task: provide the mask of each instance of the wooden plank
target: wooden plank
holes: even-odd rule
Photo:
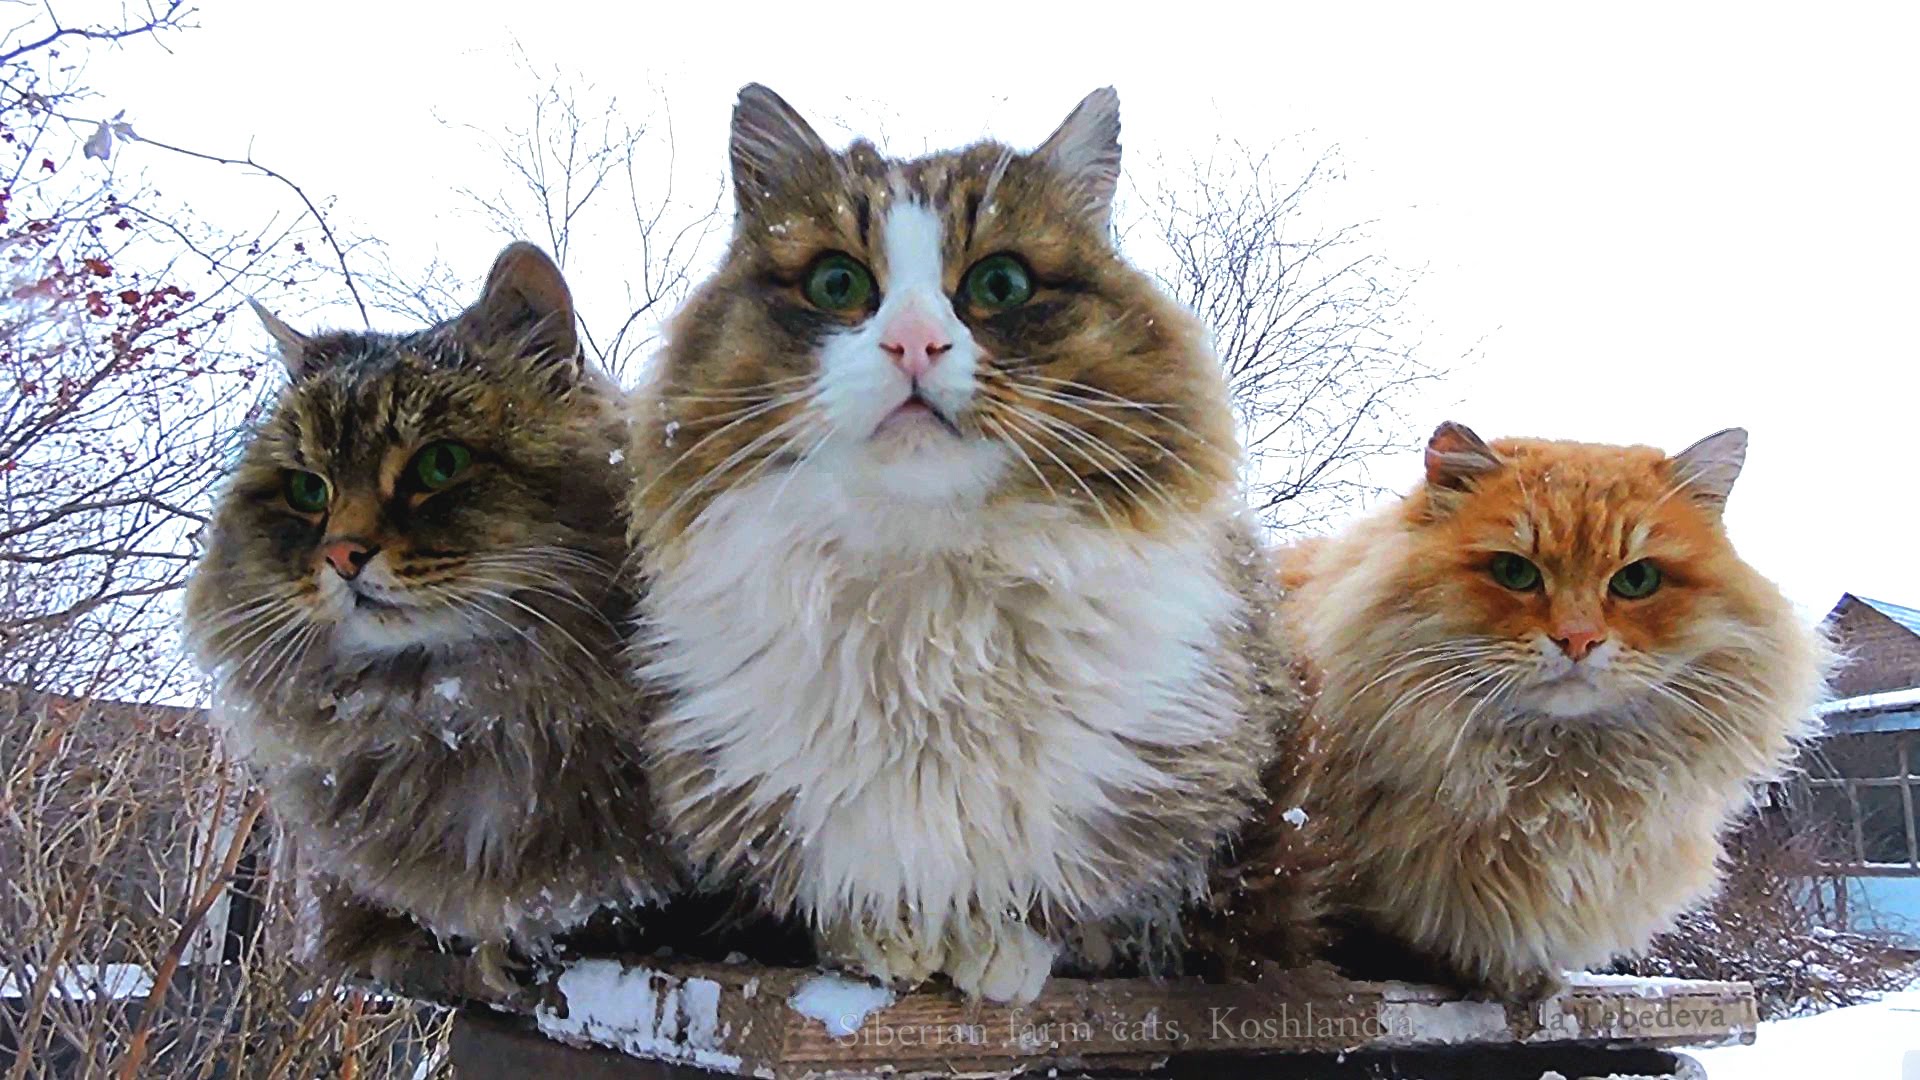
[[[967,1002],[948,990],[926,989],[900,996],[862,981],[816,971],[647,958],[584,960],[545,976],[529,995],[493,1007],[521,1015],[521,1026],[575,1046],[602,1046],[634,1059],[779,1080],[825,1077],[1011,1075],[1024,1070],[1145,1071],[1190,1060],[1289,1060],[1305,1065],[1309,1055],[1441,1054],[1466,1049],[1518,1057],[1553,1048],[1660,1048],[1751,1041],[1759,1017],[1747,984],[1578,976],[1556,997],[1528,1006],[1466,1000],[1438,987],[1272,976],[1256,984],[1213,984],[1195,980],[1053,980],[1038,1001],[1017,1007]],[[662,1076],[682,1074],[634,1072],[612,1075]]]

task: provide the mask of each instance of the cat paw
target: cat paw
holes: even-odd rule
[[[940,941],[924,939],[904,932],[873,931],[844,925],[824,934],[819,941],[819,953],[837,965],[853,970],[890,985],[912,987],[924,982],[943,968],[946,952]]]
[[[502,998],[510,998],[524,991],[534,972],[534,965],[519,955],[505,942],[484,942],[475,946],[470,960],[471,970],[482,986]]]
[[[1534,970],[1514,970],[1490,974],[1467,980],[1468,995],[1471,999],[1526,1004],[1534,1004],[1557,995],[1568,987],[1563,975],[1556,971]]]
[[[439,945],[432,935],[409,918],[378,907],[337,891],[323,902],[318,933],[308,949],[306,959],[345,976],[368,979],[377,984],[390,986],[403,979],[416,956],[438,951]]]
[[[1055,944],[1023,923],[1008,921],[993,925],[950,946],[946,972],[957,988],[967,995],[1005,1004],[1026,1004],[1038,997],[1052,971],[1059,950]]]

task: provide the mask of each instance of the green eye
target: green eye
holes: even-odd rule
[[[1489,572],[1496,582],[1506,588],[1517,591],[1531,590],[1540,584],[1541,576],[1538,567],[1529,560],[1516,554],[1503,552],[1496,555],[1489,565]]]
[[[966,296],[974,304],[984,309],[1001,310],[1017,307],[1031,299],[1034,290],[1028,271],[1018,258],[1009,254],[995,254],[980,260],[968,271],[964,285]]]
[[[446,487],[471,464],[472,457],[470,449],[458,442],[444,440],[429,444],[416,454],[410,466],[411,474],[421,487],[430,491]]]
[[[1658,589],[1663,581],[1659,570],[1651,561],[1641,560],[1627,565],[1613,575],[1609,583],[1609,589],[1616,596],[1627,599],[1639,599],[1650,595]]]
[[[873,279],[869,270],[853,258],[842,253],[831,253],[818,260],[809,272],[803,289],[808,300],[821,309],[833,311],[848,311],[865,307],[873,292]]]
[[[285,475],[284,492],[286,500],[293,509],[306,513],[316,513],[325,511],[329,503],[330,491],[328,483],[324,477],[311,472],[288,470]]]

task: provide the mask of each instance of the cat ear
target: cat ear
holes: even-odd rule
[[[757,210],[795,177],[816,176],[822,168],[832,170],[833,153],[807,122],[785,100],[765,86],[755,83],[741,88],[732,115],[730,150],[733,187],[738,208],[743,212]]]
[[[580,347],[572,298],[561,270],[538,246],[522,241],[509,244],[494,261],[479,301],[456,320],[459,330],[473,340],[490,341],[512,340],[531,356],[560,363],[571,370],[578,368]]]
[[[1668,463],[1671,473],[1694,501],[1716,517],[1723,511],[1733,486],[1743,467],[1749,434],[1742,428],[1729,428],[1708,436],[1670,458]]]
[[[1464,425],[1449,421],[1438,426],[1430,438],[1425,451],[1426,480],[1430,488],[1457,491],[1468,490],[1473,479],[1499,469],[1504,464],[1497,453],[1473,431]]]
[[[296,381],[310,370],[314,357],[314,352],[312,339],[294,329],[250,296],[247,302],[276,344],[290,377]]]
[[[1034,158],[1044,163],[1060,178],[1073,186],[1084,201],[1085,214],[1096,224],[1104,228],[1108,222],[1120,172],[1120,128],[1118,95],[1111,86],[1094,91],[1081,101],[1060,126],[1034,153]]]

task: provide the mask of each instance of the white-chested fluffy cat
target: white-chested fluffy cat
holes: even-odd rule
[[[1292,618],[1320,688],[1315,710],[1325,765],[1310,794],[1341,872],[1335,899],[1343,917],[1441,964],[1448,975],[1502,995],[1531,996],[1553,987],[1560,974],[1637,950],[1716,886],[1722,839],[1759,781],[1775,775],[1810,727],[1827,655],[1821,641],[1774,585],[1736,556],[1720,516],[1745,455],[1746,433],[1725,430],[1670,458],[1656,449],[1517,439],[1488,443],[1453,423],[1435,432],[1427,451],[1426,482],[1407,497],[1290,560]]]
[[[484,977],[502,988],[509,950],[529,951],[603,907],[626,908],[662,899],[679,877],[649,818],[641,736],[647,716],[623,678],[621,653],[633,597],[613,582],[624,553],[624,418],[618,389],[580,358],[570,297],[558,269],[534,246],[516,243],[497,259],[479,303],[454,320],[421,332],[300,334],[262,312],[281,347],[293,380],[253,438],[217,507],[209,549],[189,584],[186,625],[197,656],[216,681],[216,716],[261,783],[280,822],[320,878],[320,958],[331,965],[384,977],[425,932],[475,948]]]
[[[737,220],[726,262],[676,317],[662,365],[640,399],[634,457],[646,463],[631,506],[644,559],[642,671],[669,699],[648,735],[663,813],[710,884],[748,887],[772,912],[805,918],[827,956],[884,979],[912,982],[943,973],[964,991],[1000,1001],[1032,999],[1066,947],[1080,964],[1101,965],[1117,942],[1178,945],[1180,906],[1209,899],[1208,873],[1228,836],[1262,807],[1261,775],[1293,731],[1300,699],[1269,628],[1275,585],[1238,500],[1238,449],[1223,381],[1199,324],[1115,253],[1108,218],[1119,166],[1117,96],[1093,93],[1037,151],[1021,154],[994,142],[911,161],[888,160],[863,141],[836,153],[779,97],[756,85],[741,92],[731,133]],[[1303,940],[1311,901],[1304,883],[1264,940]]]

